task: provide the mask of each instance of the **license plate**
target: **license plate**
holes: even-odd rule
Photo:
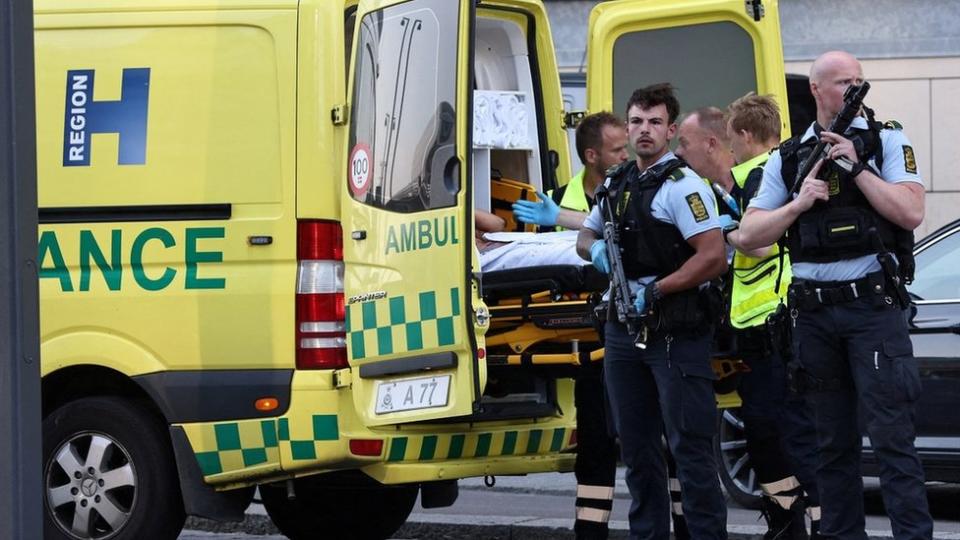
[[[375,409],[376,414],[384,414],[397,412],[447,406],[451,376],[450,374],[435,376],[401,380],[380,382],[377,387],[377,395]]]

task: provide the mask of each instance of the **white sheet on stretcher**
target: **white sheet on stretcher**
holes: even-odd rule
[[[508,232],[483,234],[486,240],[510,243],[488,250],[480,255],[481,271],[492,271],[535,266],[558,265],[585,265],[590,263],[579,257],[576,252],[576,241],[578,230],[546,233],[524,233]]]

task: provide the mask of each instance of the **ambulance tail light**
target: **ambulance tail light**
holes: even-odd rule
[[[338,369],[348,367],[345,336],[345,313],[343,289],[343,261],[342,230],[339,222],[310,220],[298,222],[298,264],[296,310],[296,368],[301,369]]]

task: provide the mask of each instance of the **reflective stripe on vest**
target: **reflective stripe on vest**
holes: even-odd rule
[[[792,277],[788,254],[784,253],[782,258],[784,269],[780,276],[780,246],[775,243],[769,253],[763,257],[751,257],[738,251],[734,253],[730,319],[732,327],[740,329],[752,327],[764,324],[766,317],[776,309],[779,304],[786,301],[786,293]],[[762,167],[767,160],[769,154],[763,153],[735,167],[731,171],[738,186],[743,189],[750,172],[757,167]],[[778,276],[780,280],[780,288],[775,292]]]
[[[568,183],[565,188],[559,205],[562,209],[566,209],[586,213],[590,213],[590,209],[584,189],[583,184],[585,169],[581,169]],[[558,231],[566,230],[558,225],[555,229]],[[550,190],[547,195],[552,197],[554,190]]]

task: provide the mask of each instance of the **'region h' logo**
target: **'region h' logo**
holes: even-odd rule
[[[119,153],[117,163],[121,165],[145,164],[150,68],[128,68],[123,70],[121,96],[119,101],[93,101],[95,70],[71,70],[67,72],[63,157],[63,166],[90,166],[91,136],[96,133],[117,133],[119,137]]]

